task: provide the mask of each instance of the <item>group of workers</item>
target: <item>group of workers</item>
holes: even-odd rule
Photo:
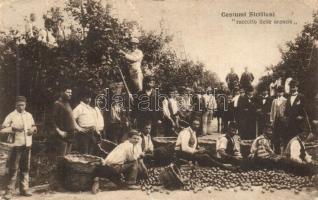
[[[155,79],[151,76],[144,76],[141,69],[142,53],[137,47],[139,40],[135,38],[131,39],[132,47],[129,52],[122,51],[118,52],[128,60],[128,83],[130,91],[126,89],[129,101],[133,101],[132,110],[125,108],[123,98],[111,98],[109,111],[101,110],[97,101],[92,101],[92,95],[89,90],[83,89],[80,96],[80,102],[73,110],[71,106],[72,89],[69,85],[61,88],[59,98],[53,105],[52,114],[46,128],[49,133],[49,147],[56,157],[62,157],[70,153],[74,144],[76,150],[83,154],[95,154],[97,142],[102,139],[108,139],[118,145],[114,148],[94,171],[94,183],[92,189],[95,194],[98,190],[99,177],[108,178],[119,186],[124,186],[130,188],[136,188],[137,179],[147,177],[147,168],[158,158],[164,161],[166,157],[173,156],[172,160],[181,165],[183,160],[196,162],[200,165],[207,166],[215,166],[232,170],[238,167],[244,168],[247,164],[246,160],[252,160],[256,163],[265,163],[268,167],[285,166],[295,166],[292,168],[311,170],[311,166],[316,164],[305,150],[304,142],[309,132],[303,96],[298,93],[298,82],[294,80],[289,81],[290,90],[287,96],[282,86],[276,86],[274,95],[270,95],[267,89],[263,90],[259,96],[254,96],[254,90],[251,84],[254,79],[253,75],[247,70],[243,73],[240,81],[233,69],[226,79],[230,93],[218,91],[217,95],[210,87],[205,90],[198,88],[194,93],[190,88],[184,87],[178,89],[172,85],[166,89],[166,95],[161,99],[155,87]],[[1,128],[3,132],[13,132],[13,150],[9,160],[9,181],[4,199],[11,199],[19,172],[20,172],[20,194],[26,196],[31,196],[28,185],[30,164],[32,137],[37,131],[32,115],[25,110],[27,99],[23,96],[17,96],[16,101],[16,109],[5,118]],[[214,116],[222,119],[222,135],[216,142],[216,154],[198,146],[198,136],[211,134],[212,121]],[[152,142],[153,137],[161,132],[166,136],[173,136],[177,137],[176,143],[166,148],[156,148]],[[243,159],[240,148],[240,139],[245,140],[254,140],[252,145],[249,159]],[[126,182],[121,182],[123,174]]]

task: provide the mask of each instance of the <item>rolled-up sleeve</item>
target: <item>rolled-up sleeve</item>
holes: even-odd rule
[[[195,147],[197,146],[193,145],[195,146],[191,148],[189,145],[190,135],[190,133],[188,132],[184,132],[181,139],[181,150],[185,152],[192,153],[196,152],[195,151]]]

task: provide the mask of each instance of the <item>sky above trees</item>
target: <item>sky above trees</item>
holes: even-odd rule
[[[284,47],[284,42],[293,40],[302,29],[304,24],[312,21],[312,14],[318,3],[316,0],[305,0],[301,1],[289,0],[280,1],[232,0],[217,1],[209,0],[165,0],[161,1],[141,0],[102,0],[105,2],[109,2],[113,4],[113,11],[119,18],[137,21],[144,30],[159,30],[160,26],[167,29],[168,32],[174,35],[174,40],[171,44],[181,56],[200,61],[206,64],[207,68],[216,73],[223,79],[228,72],[230,67],[234,67],[239,74],[242,72],[244,67],[247,66],[258,78],[263,74],[266,66],[275,65],[281,60],[281,55],[278,47]],[[36,13],[39,25],[43,25],[42,16],[51,6],[63,6],[64,1],[60,0],[2,0],[0,3],[0,30],[8,30],[10,26],[15,27],[23,28],[23,18],[31,13]],[[250,12],[248,11],[263,12],[275,12],[275,19],[292,20],[297,24],[287,25],[254,25],[250,24],[240,25],[233,23],[232,18],[221,17],[221,12]]]

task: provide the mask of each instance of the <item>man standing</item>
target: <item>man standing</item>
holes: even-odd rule
[[[175,131],[179,128],[179,116],[178,101],[176,100],[177,92],[176,87],[172,86],[168,89],[168,98],[165,98],[162,103],[163,114],[165,122],[165,126],[166,134],[171,135],[169,136],[174,135]]]
[[[135,93],[142,90],[143,79],[143,75],[141,67],[141,63],[143,58],[143,53],[142,51],[138,49],[139,40],[136,38],[132,38],[131,41],[131,47],[130,52],[125,52],[121,50],[118,52],[121,54],[125,57],[129,64],[129,65],[128,69],[130,78],[131,86],[131,92],[134,93]]]
[[[135,117],[137,122],[137,126],[139,129],[143,125],[143,121],[150,120],[153,127],[156,127],[158,118],[158,111],[155,109],[158,109],[158,102],[155,100],[159,97],[156,97],[156,93],[154,88],[155,86],[155,82],[152,76],[145,76],[144,81],[143,90],[137,93],[137,98],[135,99],[134,108]],[[155,130],[153,129],[152,131],[152,135],[155,135]]]
[[[247,88],[245,96],[239,98],[237,110],[238,110],[239,128],[239,134],[242,140],[251,140],[256,138],[256,109],[255,100],[253,97],[253,88],[252,87],[248,88]]]
[[[240,82],[240,86],[246,90],[248,88],[252,87],[252,85],[251,85],[254,79],[254,78],[253,74],[248,71],[248,67],[245,67],[245,72],[243,72],[243,74],[241,76]]]
[[[206,93],[202,95],[203,104],[202,123],[202,135],[207,135],[207,134],[212,132],[212,123],[214,110],[215,112],[217,108],[216,100],[212,93],[212,91],[211,87],[209,87],[206,92]]]
[[[2,126],[4,128],[11,128],[14,135],[14,140],[13,147],[9,162],[9,180],[4,198],[8,200],[12,198],[12,195],[15,189],[18,172],[20,172],[20,178],[19,182],[20,190],[20,194],[24,196],[32,196],[29,190],[29,175],[31,154],[32,136],[37,130],[35,126],[34,120],[31,114],[25,110],[26,106],[26,98],[23,96],[18,96],[16,99],[16,110],[10,113],[5,119]]]
[[[68,86],[64,86],[61,90],[59,99],[55,102],[53,108],[51,124],[52,140],[52,147],[57,157],[58,156],[64,156],[71,152],[72,142],[74,135],[75,128],[76,124],[73,115],[72,109],[70,105],[70,101],[72,96],[72,89]],[[79,126],[78,128],[80,131],[81,129]]]
[[[239,78],[237,74],[234,72],[234,68],[229,69],[231,70],[229,74],[226,76],[226,80],[228,87],[228,88],[230,91],[232,93],[235,87],[236,86],[237,86],[239,82]]]
[[[73,110],[73,115],[77,125],[76,124],[76,129],[78,133],[77,138],[78,138],[79,152],[83,154],[92,154],[95,148],[95,146],[97,142],[97,136],[100,136],[100,133],[98,132],[97,121],[97,110],[90,106],[91,100],[91,95],[89,91],[84,90],[82,93],[81,97],[81,101],[79,105]]]
[[[290,87],[290,94],[287,98],[286,108],[285,111],[285,115],[287,118],[287,130],[286,135],[283,139],[284,141],[284,145],[285,147],[290,140],[290,139],[296,136],[298,133],[297,131],[299,128],[300,121],[304,119],[305,115],[305,104],[303,95],[299,94],[298,91],[298,81],[292,80],[289,85]]]
[[[269,93],[267,89],[263,88],[263,89],[257,103],[258,104],[257,106],[258,122],[257,120],[258,126],[258,130],[257,130],[260,135],[263,130],[265,125],[265,124],[270,121],[270,115],[272,103],[273,100],[272,99],[269,95]]]
[[[217,155],[219,159],[226,163],[236,164],[236,165],[240,164],[242,160],[242,156],[240,150],[240,142],[239,135],[237,138],[237,125],[235,122],[231,121],[229,124],[228,130],[227,130],[226,134],[222,135],[217,141]]]
[[[273,100],[271,108],[271,111],[270,120],[272,124],[273,128],[273,138],[274,150],[276,154],[280,154],[282,152],[281,149],[281,144],[283,136],[286,134],[286,121],[285,112],[287,100],[284,96],[284,90],[283,86],[279,86],[277,89],[277,98]]]

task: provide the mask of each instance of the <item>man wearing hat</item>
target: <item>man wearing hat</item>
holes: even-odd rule
[[[136,38],[132,38],[131,41],[131,47],[130,52],[125,52],[121,50],[120,49],[119,53],[122,54],[129,64],[128,69],[130,77],[131,87],[131,89],[130,87],[132,93],[135,93],[142,90],[143,79],[143,75],[141,67],[141,63],[143,58],[143,52],[139,49],[138,48],[139,40]]]
[[[252,84],[252,83],[254,79],[254,77],[252,73],[248,71],[248,67],[243,68],[246,70],[242,73],[240,80],[240,87],[244,88],[245,90],[253,85]]]
[[[19,171],[20,173],[20,178],[19,182],[20,190],[20,194],[24,196],[32,196],[29,190],[29,178],[30,162],[31,154],[32,136],[37,131],[34,120],[31,114],[25,110],[26,106],[26,98],[23,96],[18,96],[16,99],[16,109],[7,116],[4,121],[2,127],[7,128],[11,127],[14,137],[13,147],[9,162],[9,182],[7,185],[6,193],[3,199],[11,199],[13,193],[15,189],[16,181]]]
[[[305,104],[303,95],[298,93],[298,85],[299,85],[298,81],[294,80],[292,80],[289,85],[290,85],[290,94],[287,98],[286,108],[285,111],[285,115],[287,118],[287,131],[285,137],[283,138],[284,146],[286,146],[290,139],[294,137],[298,134],[299,125],[301,120],[304,119],[305,113]]]
[[[217,157],[224,162],[234,164],[239,164],[242,160],[242,156],[240,150],[240,139],[238,135],[237,134],[237,125],[235,122],[231,121],[228,126],[228,128],[227,133],[222,135],[217,141]]]
[[[271,124],[272,122],[273,128],[273,141],[274,149],[275,153],[279,154],[282,152],[281,147],[282,138],[284,135],[286,131],[286,127],[285,112],[287,100],[284,96],[284,87],[282,86],[278,86],[277,89],[277,96],[273,101],[271,106],[270,119]]]

